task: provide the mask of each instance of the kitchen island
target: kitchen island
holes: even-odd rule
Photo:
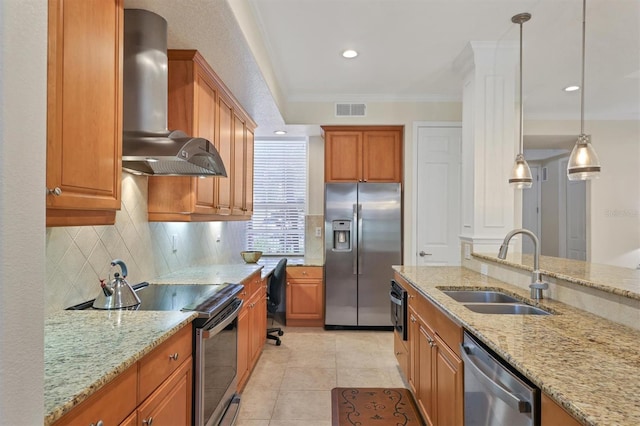
[[[640,331],[619,324],[551,299],[544,299],[537,305],[553,313],[547,316],[531,315],[496,315],[475,313],[443,293],[442,289],[500,289],[530,303],[529,291],[462,267],[436,267],[394,266],[394,270],[405,279],[422,295],[431,301],[454,321],[477,337],[506,361],[529,379],[545,393],[583,424],[592,425],[640,425],[640,354],[637,350],[637,343],[640,339]]]

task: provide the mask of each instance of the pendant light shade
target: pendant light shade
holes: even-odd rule
[[[515,159],[515,163],[510,174],[509,183],[514,189],[527,189],[532,187],[533,180],[530,168],[525,159],[523,153],[523,98],[522,94],[523,90],[522,75],[523,71],[522,50],[523,29],[522,24],[530,20],[531,16],[529,13],[522,13],[512,17],[512,22],[520,25],[520,83],[519,87],[520,93],[519,147],[519,151]]]
[[[599,177],[601,169],[599,159],[591,143],[590,136],[584,133],[584,104],[585,84],[584,82],[585,68],[586,6],[586,0],[583,0],[582,42],[582,52],[581,99],[581,132],[570,156],[567,167],[567,178],[572,181],[593,179]]]
[[[509,180],[509,184],[516,189],[526,189],[531,188],[533,180],[530,168],[527,163],[522,154],[518,154],[515,159],[515,163],[512,169]]]
[[[599,159],[590,142],[590,135],[580,134],[578,140],[571,153],[567,168],[567,173],[568,179],[572,181],[587,180],[598,178],[601,170]]]

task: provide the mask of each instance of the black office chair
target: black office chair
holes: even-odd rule
[[[278,307],[281,301],[280,298],[284,288],[286,277],[286,267],[287,259],[284,258],[279,261],[270,277],[267,292],[267,308],[268,316],[272,316],[272,322]],[[276,327],[274,328],[267,328],[267,339],[275,340],[277,346],[281,345],[281,341],[278,336],[282,336],[284,333],[281,327]],[[270,334],[272,333],[277,333],[277,336]]]

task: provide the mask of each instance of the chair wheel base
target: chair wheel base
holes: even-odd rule
[[[266,338],[275,341],[276,346],[280,346],[281,342],[280,338],[274,335],[268,333],[275,333],[279,336],[281,336],[285,333],[282,329],[278,328],[269,328],[268,330],[267,328],[267,333]]]

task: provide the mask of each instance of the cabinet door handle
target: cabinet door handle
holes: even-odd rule
[[[151,426],[153,422],[153,418],[152,416],[147,419],[145,419],[141,422],[146,425]]]
[[[54,189],[47,188],[47,194],[50,195],[59,196],[63,193],[62,192],[61,188],[57,187],[53,188]]]
[[[103,420],[100,420],[96,423],[91,423],[90,426],[104,426],[104,424]]]
[[[169,359],[176,361],[177,361],[179,357],[179,353],[176,352],[176,353],[169,355]]]

